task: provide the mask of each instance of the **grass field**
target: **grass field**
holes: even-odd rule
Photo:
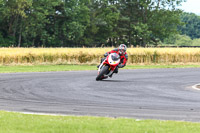
[[[0,48],[0,65],[9,65],[32,64],[67,64],[98,64],[101,58],[103,57],[104,53],[105,53],[113,49],[114,48]],[[166,64],[183,63],[185,64],[200,63],[200,48],[128,48],[127,52],[129,56],[128,63],[126,64]]]
[[[22,66],[16,65],[18,66],[0,66],[0,73],[8,73],[25,72],[40,72],[57,71],[70,71],[87,70],[97,70],[97,69],[96,65],[40,65]],[[161,68],[200,68],[200,65],[128,65],[122,69],[144,69]]]
[[[123,118],[110,118],[100,117],[78,116],[57,116],[39,115],[35,115],[16,113],[0,111],[0,133],[199,133],[200,129],[200,123],[184,122],[169,121],[151,120],[142,120]]]

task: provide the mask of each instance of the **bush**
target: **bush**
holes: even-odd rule
[[[10,36],[8,37],[10,38],[3,38],[3,37],[0,32],[0,47],[7,47],[12,46],[12,45],[14,42],[14,38]]]
[[[176,45],[181,46],[191,46],[192,44],[192,40],[189,36],[185,35],[177,35],[177,37],[175,43]]]
[[[199,39],[195,39],[192,41],[192,45],[195,46],[200,46],[200,37]]]

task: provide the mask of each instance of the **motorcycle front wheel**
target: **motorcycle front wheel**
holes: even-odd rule
[[[97,80],[102,80],[103,75],[107,73],[109,68],[109,66],[105,65],[107,66],[103,66],[100,71],[99,75],[97,75],[96,80],[99,81]]]

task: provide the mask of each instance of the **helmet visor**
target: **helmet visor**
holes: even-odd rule
[[[124,49],[120,49],[119,51],[121,55],[123,53],[124,55],[126,51]]]

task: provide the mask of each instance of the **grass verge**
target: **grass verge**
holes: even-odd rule
[[[69,71],[86,70],[97,70],[97,69],[96,65],[35,65],[31,66],[0,66],[0,73],[8,73],[25,72],[40,72],[57,71]],[[124,69],[144,69],[161,68],[200,68],[200,65],[127,65]]]
[[[88,65],[35,65],[31,66],[0,66],[0,73],[7,73],[24,72],[40,72],[57,71],[69,71],[86,70],[97,70],[96,66]]]
[[[0,133],[181,133],[199,133],[200,129],[200,123],[184,122],[171,121],[149,120],[140,120],[124,118],[112,118],[100,117],[78,116],[57,116],[39,115],[35,115],[16,113],[10,112],[0,111]]]

